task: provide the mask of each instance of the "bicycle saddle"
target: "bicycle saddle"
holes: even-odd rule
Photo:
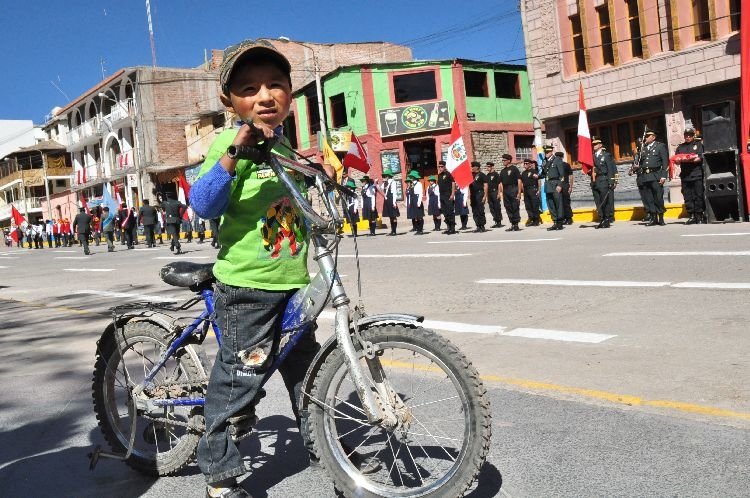
[[[214,282],[214,276],[212,271],[213,263],[205,264],[201,264],[184,261],[180,261],[170,263],[160,269],[160,277],[166,283],[173,286],[182,287],[200,287]]]

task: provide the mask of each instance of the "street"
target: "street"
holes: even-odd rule
[[[667,227],[646,227],[634,222],[617,222],[609,230],[594,230],[595,223],[583,223],[548,233],[548,224],[508,234],[502,229],[448,236],[432,232],[422,237],[407,234],[358,238],[363,294],[368,313],[407,312],[425,316],[426,325],[448,338],[468,356],[483,378],[492,405],[493,435],[490,457],[468,497],[748,496],[750,440],[750,307],[750,225],[737,223],[684,226],[684,220],[670,220]],[[184,256],[173,256],[168,245],[107,253],[105,245],[92,247],[93,256],[84,257],[80,248],[32,250],[13,248],[0,253],[0,374],[4,391],[0,404],[0,493],[4,496],[96,496],[203,497],[203,478],[195,464],[174,478],[146,478],[117,461],[103,459],[89,472],[87,455],[96,444],[105,445],[92,410],[91,382],[97,340],[109,320],[108,307],[133,300],[189,297],[189,291],[168,286],[160,281],[157,269],[174,259],[208,263],[217,255],[209,244],[183,243]],[[240,445],[253,471],[242,483],[256,497],[334,497],[332,483],[322,471],[309,469],[282,381],[274,377],[259,408],[259,430]],[[338,269],[352,301],[358,301],[353,239],[346,237],[341,245]],[[319,340],[331,334],[332,314],[327,310],[320,318]],[[212,334],[204,342],[210,358],[216,350]]]

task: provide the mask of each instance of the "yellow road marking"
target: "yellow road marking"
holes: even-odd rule
[[[614,393],[603,391],[560,385],[544,382],[493,375],[479,375],[482,380],[488,382],[517,386],[533,390],[555,392],[569,394],[631,406],[647,406],[682,412],[698,414],[714,417],[729,418],[750,421],[750,413],[739,412],[708,406],[668,400],[649,400],[638,396]],[[381,364],[401,369],[406,369],[435,372],[443,372],[439,367],[424,365],[413,365],[409,363],[395,360],[386,360],[381,358]]]

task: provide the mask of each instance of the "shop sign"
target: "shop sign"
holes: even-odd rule
[[[137,175],[135,174],[128,174],[127,177],[127,181],[129,185],[129,186],[134,187],[137,185]]]
[[[379,110],[380,132],[382,137],[394,136],[443,129],[447,129],[451,127],[448,102],[444,100],[441,101],[410,105]]]
[[[334,152],[345,152],[349,150],[349,146],[351,141],[351,131],[346,131],[331,130],[329,133],[329,142],[331,147]]]

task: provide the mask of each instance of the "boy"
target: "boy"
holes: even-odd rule
[[[236,478],[246,472],[241,456],[232,437],[234,427],[252,420],[263,377],[278,349],[273,340],[289,298],[310,281],[307,269],[307,240],[271,239],[268,228],[276,213],[291,206],[288,194],[267,165],[233,157],[231,145],[255,145],[260,141],[281,135],[281,124],[288,115],[291,101],[291,68],[288,60],[266,41],[247,40],[225,50],[220,72],[221,102],[240,119],[239,127],[222,132],[212,144],[197,180],[190,191],[190,204],[200,218],[211,219],[223,216],[220,229],[220,249],[213,271],[217,281],[215,291],[216,320],[221,330],[223,339],[210,376],[205,405],[206,432],[198,447],[198,464],[208,480],[207,497],[249,497],[248,493],[237,484]],[[302,340],[280,368],[299,427],[300,421],[296,402],[305,373],[319,347],[312,333]],[[302,221],[301,216],[293,209],[294,222]]]

